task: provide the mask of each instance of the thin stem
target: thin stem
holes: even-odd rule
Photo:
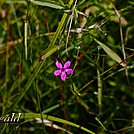
[[[66,52],[68,56],[67,50],[67,46],[69,37],[72,24],[74,12],[77,2],[77,0],[76,0],[72,11],[70,23],[67,36],[66,43]]]

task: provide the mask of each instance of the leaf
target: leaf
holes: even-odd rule
[[[117,54],[104,44],[96,39],[94,37],[94,39],[104,50],[111,58],[112,59],[117,62],[119,63],[124,67],[126,67],[126,65],[123,61],[122,63],[122,60]]]
[[[27,119],[40,118],[42,116],[43,119],[47,119],[53,121],[58,122],[72,126],[80,129],[86,132],[91,134],[95,134],[95,133],[84,127],[69,121],[63,119],[48,115],[42,114],[43,115],[36,113],[21,113],[21,117],[19,118],[23,119]]]
[[[38,1],[30,0],[30,2],[36,4],[37,5],[44,6],[56,9],[64,9],[64,7],[53,2],[50,2],[46,1],[48,2],[43,1],[45,2]]]
[[[84,103],[84,101],[80,96],[79,92],[76,90],[78,90],[75,84],[73,83],[72,87],[74,88],[71,90],[74,95],[75,95],[78,102],[79,102],[88,112],[90,108],[89,107],[86,103],[85,101]],[[70,87],[70,89],[71,89],[71,88]]]
[[[52,46],[47,48],[42,52],[44,53],[41,57],[42,60],[48,57],[56,51],[59,47],[58,45],[54,45]]]
[[[64,6],[65,5],[63,1],[61,0],[57,0],[61,3],[60,4]]]
[[[88,111],[90,109],[88,105],[79,97],[77,95],[77,101]]]

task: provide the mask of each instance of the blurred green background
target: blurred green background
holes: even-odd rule
[[[132,134],[134,130],[134,103],[134,91],[133,93],[134,85],[134,19],[133,15],[134,11],[134,4],[133,0],[79,0],[70,0],[70,5],[68,0],[41,0],[37,1],[31,0],[1,0],[0,3],[0,116],[5,117],[14,113],[34,113],[50,115],[56,117],[75,123],[99,134],[111,133],[122,134]],[[59,120],[53,119],[53,124],[59,125],[57,130],[53,125],[49,127],[41,122],[40,124],[33,115],[30,120],[22,118],[19,123],[0,123],[0,129],[3,134],[9,133],[26,134],[34,133],[36,134],[41,133],[54,134],[75,133],[83,134],[87,132]],[[62,81],[59,77],[54,76],[53,72],[57,69],[55,65],[56,60],[58,60],[64,64],[67,60],[71,61],[71,66],[74,70],[74,74],[67,77],[66,81]],[[126,59],[126,68],[120,65],[116,56],[123,60]],[[107,46],[112,52],[110,53],[101,46],[102,42],[105,48]],[[65,20],[60,21],[64,15]],[[111,59],[113,54],[115,58]]]

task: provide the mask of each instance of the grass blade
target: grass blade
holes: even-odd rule
[[[125,63],[122,63],[120,62],[122,62],[122,59],[112,50],[104,44],[96,39],[94,37],[94,39],[96,42],[97,43],[101,46],[104,50],[111,58],[112,59],[117,62],[119,63],[121,63],[121,65],[124,67],[126,67]]]
[[[41,57],[42,60],[46,59],[48,57],[58,50],[59,47],[62,47],[57,45],[54,45],[46,49],[43,52],[44,54]],[[63,46],[63,45],[62,46]]]
[[[30,2],[36,4],[37,5],[44,6],[56,9],[64,9],[64,7],[53,2],[51,2],[45,1],[47,2],[43,1],[44,2],[38,1],[30,0]]]
[[[24,25],[24,32],[25,30],[24,35],[24,39],[25,51],[25,56],[27,61],[27,22],[25,22]]]
[[[86,132],[91,134],[95,134],[95,133],[86,128],[72,122],[59,118],[56,117],[43,114],[42,115],[43,119],[47,119],[53,121],[58,122],[72,126],[80,129]],[[40,118],[40,114],[34,113],[22,113],[21,118],[22,119],[29,119],[36,118]]]

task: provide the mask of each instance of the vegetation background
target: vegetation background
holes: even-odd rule
[[[14,133],[19,134],[35,133],[58,134],[70,133],[79,134],[94,133],[103,134],[107,133],[126,134],[132,134],[134,131],[134,103],[133,105],[134,99],[134,40],[134,4],[133,0],[61,0],[2,0],[0,2],[0,118],[1,116],[0,131],[1,134],[10,134]],[[74,75],[68,75],[67,79],[63,81],[58,77],[54,76],[54,71],[57,69],[54,63],[58,60],[64,64],[67,60],[71,61],[71,67],[74,71]],[[16,113],[16,119],[18,113],[22,113],[20,120],[16,123],[12,122],[10,118],[12,113]],[[4,122],[2,117],[6,118],[7,123]]]

